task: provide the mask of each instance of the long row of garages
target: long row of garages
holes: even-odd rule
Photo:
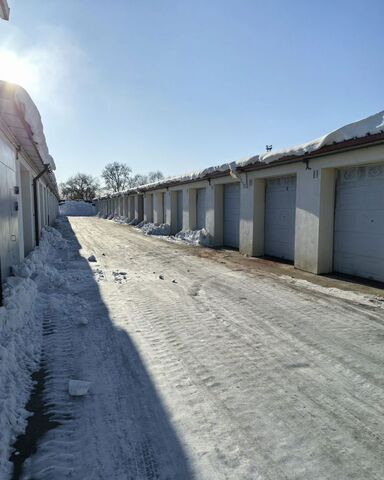
[[[210,245],[235,248],[250,256],[269,256],[293,262],[296,267],[314,273],[329,273],[334,271],[384,282],[384,149],[382,135],[373,139],[367,138],[343,149],[338,145],[334,152],[328,148],[326,154],[308,155],[304,162],[302,158],[268,165],[257,164],[237,172],[236,178],[228,173],[202,180],[173,182],[155,186],[148,186],[98,201],[98,209],[105,215],[118,215],[141,221],[170,224],[172,234],[182,230],[206,229]]]
[[[32,101],[23,90],[15,85],[0,82],[0,285],[11,272],[11,267],[18,264],[39,242],[42,227],[46,225],[53,225],[58,211],[58,191],[53,171],[54,163],[48,155],[43,158],[37,146],[36,140],[33,136],[31,127],[27,124],[23,115],[24,110],[15,103],[15,91],[25,96],[25,107],[31,115],[37,116],[37,110]],[[41,130],[39,134],[40,142],[44,142],[44,151],[48,152],[44,137]],[[35,124],[34,128],[36,134],[39,124]]]

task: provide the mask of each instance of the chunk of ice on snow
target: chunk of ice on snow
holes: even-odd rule
[[[87,381],[75,380],[69,380],[68,387],[69,395],[74,396],[83,396],[87,394],[89,390],[90,386],[91,383]]]

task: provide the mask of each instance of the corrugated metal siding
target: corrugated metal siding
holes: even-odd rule
[[[18,213],[15,208],[15,202],[19,200],[14,193],[13,189],[16,184],[16,179],[15,172],[0,162],[0,245],[1,274],[2,282],[10,273],[10,267],[19,262],[19,248]]]
[[[177,191],[177,208],[176,227],[176,231],[178,232],[182,230],[183,226],[183,191],[181,191],[183,190]]]
[[[338,172],[336,192],[334,251],[334,270],[343,273],[360,276],[366,278],[380,281],[384,281],[384,164],[364,167],[343,169]]]
[[[265,254],[276,257],[289,260],[294,260],[295,229],[296,197],[296,177],[279,177],[267,181],[266,188],[265,215]]]
[[[223,244],[230,247],[239,248],[239,239],[240,217],[240,188],[239,184],[230,184],[228,185],[224,185],[223,212]]]
[[[196,190],[196,229],[200,230],[201,229],[205,228],[206,216],[206,190],[205,188],[201,188]]]

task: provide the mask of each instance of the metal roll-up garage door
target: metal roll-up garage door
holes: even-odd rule
[[[206,214],[206,190],[205,188],[201,188],[196,190],[196,229],[199,230],[205,228]]]
[[[294,260],[295,226],[296,198],[296,177],[281,177],[267,180],[266,186],[265,207],[265,255],[268,255],[289,260]]]
[[[223,245],[230,247],[239,248],[239,238],[240,216],[240,184],[230,184],[228,185],[224,185],[223,200]]]
[[[177,210],[176,227],[176,231],[178,232],[182,230],[183,226],[183,191],[181,191],[183,190],[177,191]]]
[[[334,250],[334,270],[343,273],[355,275],[374,280],[384,281],[384,164],[338,170],[336,192]]]

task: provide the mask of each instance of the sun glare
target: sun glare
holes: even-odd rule
[[[18,84],[28,90],[33,90],[37,87],[38,81],[38,69],[31,61],[18,55],[14,52],[6,50],[0,50],[0,80],[4,80],[10,82]]]

